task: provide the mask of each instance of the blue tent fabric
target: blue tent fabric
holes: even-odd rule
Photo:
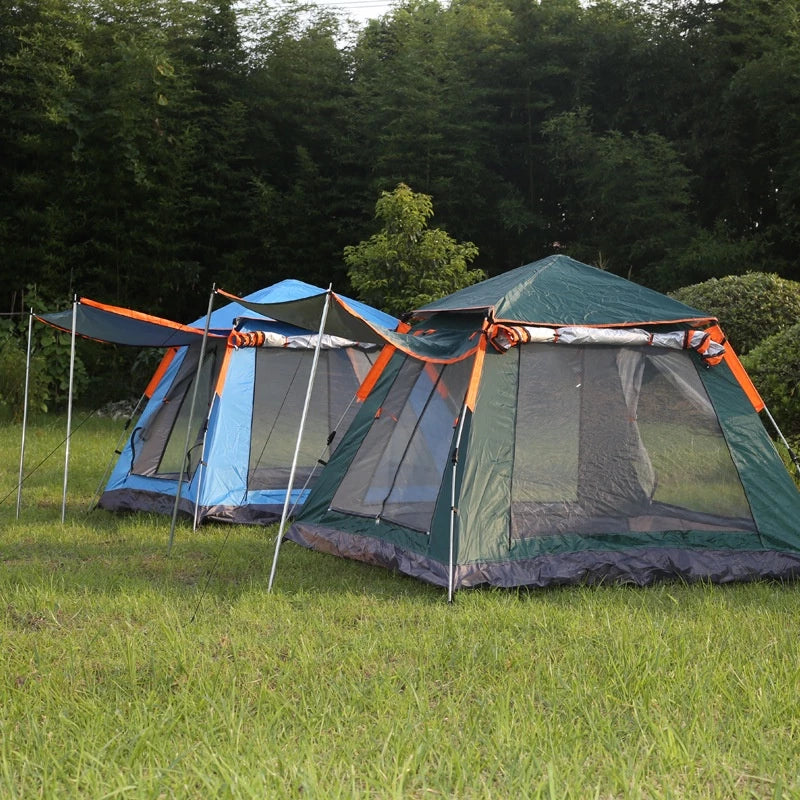
[[[208,331],[222,338],[208,340],[202,368],[198,369],[201,343],[180,348],[169,361],[115,467],[100,500],[100,506],[110,510],[172,513],[182,466],[186,470],[178,509],[203,519],[266,524],[279,519],[286,496],[289,470],[314,350],[279,347],[236,347],[226,339],[233,329],[245,333],[262,331],[288,336],[318,332],[318,324],[308,330],[271,319],[233,301],[212,312]],[[357,404],[351,402],[379,349],[353,344],[322,350],[298,472],[290,499],[290,508],[305,501],[305,478],[313,478],[318,458],[326,454],[326,440],[341,418],[340,434],[355,412]],[[247,295],[245,302],[283,302],[325,296],[325,290],[292,279]],[[198,388],[198,405],[192,424],[188,454],[184,452],[189,401],[195,381]],[[398,320],[367,306],[369,317],[394,328]],[[207,317],[199,317],[192,325],[204,330]]]

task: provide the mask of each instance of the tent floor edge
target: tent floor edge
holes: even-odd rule
[[[257,504],[252,503],[245,505],[199,505],[198,518],[200,522],[215,522],[267,526],[277,523],[281,519],[282,505],[274,504]],[[174,494],[165,494],[140,490],[121,489],[104,492],[97,506],[106,510],[116,512],[150,512],[165,515],[171,515],[174,502]],[[182,497],[179,507],[179,513],[193,517],[194,511],[194,501],[190,498]]]
[[[455,565],[454,589],[463,589],[489,585],[500,588],[543,588],[564,585],[630,585],[642,587],[658,583],[675,582],[720,584],[768,580],[787,581],[800,579],[800,554],[775,550],[744,550],[688,548],[654,548],[650,547],[615,550],[596,549],[559,554],[547,554],[528,559]],[[310,549],[391,569],[443,588],[447,588],[447,565],[379,539],[306,522],[294,522],[285,537]]]
[[[443,588],[448,587],[448,574],[447,565],[423,555],[397,546],[387,541],[368,536],[346,532],[322,525],[296,522],[287,531],[285,538],[309,549],[382,567],[413,577]]]

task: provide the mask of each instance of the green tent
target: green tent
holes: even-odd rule
[[[361,408],[285,537],[319,550],[399,570],[450,590],[478,585],[535,586],[625,581],[643,586],[661,578],[726,581],[793,577],[800,569],[800,496],[758,417],[764,404],[712,317],[665,296],[561,255],[555,255],[477,284],[418,310],[409,333],[393,334],[360,391]]]

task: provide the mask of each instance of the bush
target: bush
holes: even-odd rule
[[[773,416],[787,439],[796,443],[800,441],[800,322],[792,327],[768,337],[742,359],[745,366]]]
[[[10,323],[4,323],[0,331],[0,408],[15,420],[21,419],[24,407],[26,367],[26,354],[27,346],[21,347]],[[30,410],[46,412],[48,408],[48,377],[46,373],[44,359],[40,356],[31,358],[28,392]]]
[[[680,301],[716,316],[735,350],[741,354],[747,353],[767,337],[785,330],[800,321],[800,283],[767,273],[750,272],[743,275],[732,275],[685,287],[674,292],[671,296]]]
[[[71,347],[70,336],[34,320],[31,332],[31,366],[29,380],[29,406],[31,410],[45,412],[54,406],[65,405],[68,397]],[[0,408],[10,413],[15,420],[21,418],[24,404],[25,376],[29,316],[23,315],[15,321],[0,319]],[[76,355],[73,378],[73,396],[76,400],[88,384],[86,370],[80,358]]]

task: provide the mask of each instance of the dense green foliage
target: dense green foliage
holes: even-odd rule
[[[376,218],[382,222],[383,230],[357,245],[345,247],[344,259],[349,268],[348,276],[355,291],[367,302],[398,316],[481,280],[486,276],[481,270],[472,270],[468,267],[479,253],[472,242],[458,243],[443,230],[428,228],[428,221],[434,214],[430,195],[414,192],[402,182],[391,192],[383,192],[376,205]]]
[[[166,557],[167,518],[84,511],[116,441],[119,425],[91,420],[77,429],[73,445],[67,523],[60,525],[63,419],[45,418],[30,430],[28,464],[43,464],[26,483],[20,521],[15,521],[13,499],[0,504],[0,639],[0,795],[4,798],[193,798],[347,800],[458,798],[464,800],[583,798],[681,798],[685,800],[798,797],[800,584],[694,585],[667,583],[645,589],[609,586],[541,591],[467,590],[449,607],[443,590],[377,568],[286,545],[282,549],[274,593],[266,594],[275,530],[241,526],[178,526],[172,557]],[[0,459],[0,488],[10,490],[16,482],[15,459]],[[15,452],[19,426],[0,427],[0,453]]]
[[[0,10],[0,181],[0,255],[6,273],[4,305],[10,306],[29,282],[66,301],[75,292],[188,320],[195,317],[212,282],[240,292],[292,274],[347,285],[341,250],[375,232],[370,213],[377,195],[402,182],[433,197],[441,225],[457,239],[475,242],[481,253],[475,265],[493,274],[547,254],[555,247],[651,285],[668,288],[734,272],[763,270],[796,277],[795,252],[800,241],[800,161],[793,146],[800,131],[798,0],[758,3],[740,1],[645,4],[631,0],[583,4],[575,0],[456,0],[446,8],[431,0],[410,0],[348,40],[344,24],[325,12],[258,2],[240,8],[227,0],[135,0],[20,0]]]
[[[800,321],[800,282],[784,279],[774,274],[748,273],[743,275],[731,275],[719,279],[713,278],[701,283],[685,287],[673,293],[675,298],[693,307],[716,316],[730,341],[739,354],[745,354],[766,338],[785,330]]]
[[[558,250],[663,290],[749,270],[798,278],[800,155],[800,0],[680,0],[668,4],[633,0],[451,0],[408,0],[356,32],[327,11],[311,6],[217,0],[18,0],[0,5],[0,253],[4,281],[1,310],[23,311],[26,285],[66,306],[74,293],[187,321],[200,317],[212,283],[242,294],[289,276],[349,291],[343,250],[375,234],[374,199],[402,182],[434,199],[438,227],[480,250],[473,266],[493,275]]]

